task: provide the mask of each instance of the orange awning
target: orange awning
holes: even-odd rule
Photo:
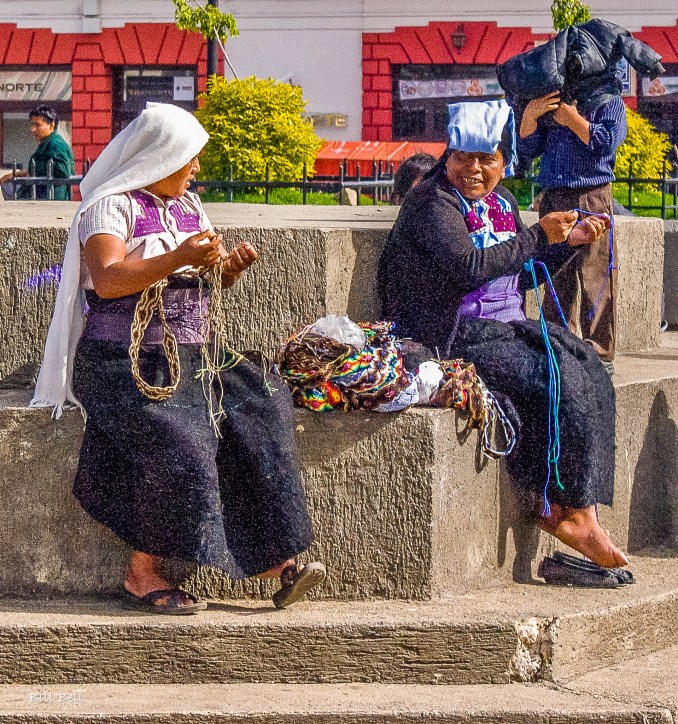
[[[402,161],[418,153],[429,153],[437,158],[442,155],[446,147],[446,143],[434,143],[407,141],[327,141],[316,156],[315,169],[316,174],[321,175],[335,176],[339,175],[340,164],[346,159],[347,165],[346,174],[352,176],[356,175],[358,164],[362,176],[371,176],[373,172],[373,162],[380,163],[382,172],[387,172],[392,163],[396,171]]]

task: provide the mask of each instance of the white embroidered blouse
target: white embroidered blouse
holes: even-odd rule
[[[92,290],[94,286],[84,258],[83,250],[88,239],[97,234],[109,234],[121,238],[126,244],[126,256],[135,259],[145,259],[155,257],[175,249],[189,237],[206,230],[213,229],[199,198],[195,193],[187,192],[181,197],[164,200],[143,189],[105,197],[88,208],[82,216],[79,225],[79,237],[81,245],[81,267],[80,288]],[[176,271],[186,271],[188,267]]]

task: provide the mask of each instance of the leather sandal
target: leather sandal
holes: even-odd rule
[[[323,582],[326,577],[326,568],[321,562],[312,562],[304,565],[296,564],[286,567],[281,574],[281,589],[273,595],[272,599],[276,608],[283,609],[299,600],[309,591]]]
[[[547,584],[554,585],[591,588],[618,588],[622,585],[617,577],[611,570],[598,566],[591,568],[574,563],[558,560],[553,557],[545,557],[539,565],[538,575],[544,579]]]
[[[143,596],[136,596],[123,587],[121,593],[121,606],[126,609],[163,615],[186,615],[195,614],[207,608],[207,603],[198,599],[195,595],[176,589],[161,589],[150,592]],[[185,603],[187,598],[194,602],[189,604]],[[162,598],[167,598],[163,603],[158,603]]]

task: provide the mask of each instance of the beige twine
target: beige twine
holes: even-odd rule
[[[177,341],[166,319],[162,297],[162,293],[168,283],[168,279],[164,278],[146,288],[136,306],[131,328],[131,341],[129,352],[132,364],[132,374],[139,391],[149,399],[156,401],[168,400],[177,388],[180,380],[181,372]],[[204,394],[209,406],[209,415],[216,432],[220,436],[218,423],[225,414],[222,404],[224,391],[220,373],[238,364],[244,358],[231,348],[227,341],[226,315],[223,304],[222,263],[206,269],[200,269],[197,273],[201,298],[204,281],[210,288],[207,317],[204,321],[204,341],[201,349],[204,368],[197,371],[197,375],[202,381]],[[167,358],[170,374],[170,385],[163,387],[152,386],[143,379],[139,369],[138,358],[144,335],[156,310],[163,330],[163,349]],[[215,381],[218,389],[215,393]]]

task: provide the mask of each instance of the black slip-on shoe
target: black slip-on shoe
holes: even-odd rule
[[[588,570],[603,570],[608,571],[617,577],[620,584],[635,584],[636,582],[632,572],[626,569],[618,568],[605,568],[598,565],[587,559],[573,556],[556,550],[551,557],[557,561],[573,565],[577,565]]]
[[[539,565],[538,575],[544,579],[547,584],[554,585],[591,588],[618,588],[622,585],[616,576],[607,569],[600,567],[592,569],[578,565],[557,560],[546,556]]]

